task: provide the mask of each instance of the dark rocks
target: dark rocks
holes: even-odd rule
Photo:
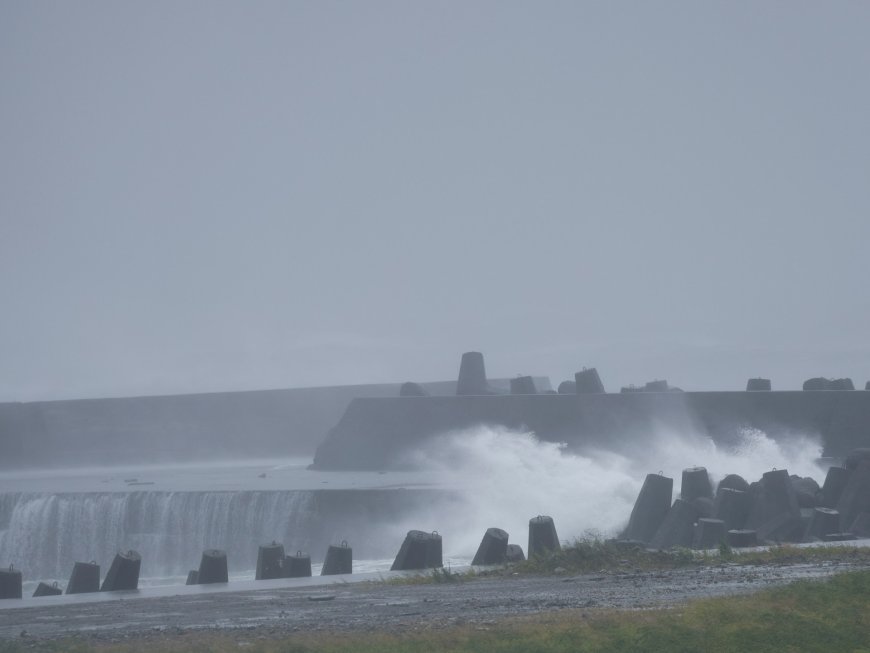
[[[529,520],[528,556],[540,555],[550,551],[557,551],[561,549],[556,530],[552,517],[539,515]]]
[[[575,373],[575,390],[577,394],[597,394],[604,393],[605,390],[596,368],[585,369],[585,367],[582,371]]]
[[[521,546],[517,544],[508,544],[506,554],[506,562],[510,563],[523,561],[526,559],[525,555]]]
[[[37,586],[32,596],[34,597],[53,596],[61,595],[63,592],[56,582],[51,585],[41,581]]]
[[[141,565],[141,557],[139,553],[130,549],[125,553],[117,553],[114,559],[100,589],[102,591],[134,590],[138,588],[138,583]]]
[[[228,583],[228,572],[227,557],[225,551],[213,549],[203,551],[198,572],[198,584]]]
[[[258,550],[258,556],[255,576],[255,580],[274,579],[284,577],[283,563],[285,556],[283,545],[273,541],[271,544],[261,545]]]
[[[722,542],[726,541],[726,530],[724,521],[717,519],[699,518],[694,527],[692,546],[693,549],[708,549],[718,547]]]
[[[576,394],[576,381],[567,381],[567,380],[560,383],[558,387],[558,394]]]
[[[750,378],[747,383],[746,390],[750,392],[765,391],[771,391],[772,388],[770,379],[758,378]]]
[[[348,574],[352,573],[352,549],[345,540],[340,546],[330,545],[327,550],[326,558],[321,569],[321,575],[327,575]]]
[[[100,566],[93,562],[75,562],[66,590],[66,594],[72,594],[98,592],[100,588]]]
[[[459,395],[485,395],[489,393],[485,370],[483,354],[479,352],[467,352],[462,355],[456,394]]]
[[[289,578],[308,577],[312,576],[312,568],[310,555],[301,551],[297,551],[296,555],[289,555],[284,558],[283,569],[285,578]]]
[[[22,573],[11,566],[6,569],[0,569],[0,599],[18,599],[22,598]]]
[[[510,395],[532,395],[537,394],[537,390],[533,378],[530,376],[521,376],[516,378],[510,379]]]
[[[655,474],[648,474],[632,510],[628,525],[620,538],[650,542],[670,509],[673,490],[673,479]]]
[[[694,525],[698,517],[697,509],[689,502],[682,499],[676,499],[649,543],[650,548],[663,550],[675,547],[691,547],[694,535]]]
[[[736,474],[728,474],[719,483],[717,487],[717,491],[723,488],[728,488],[738,490],[745,492],[749,491],[750,484],[742,477]]]
[[[509,536],[507,532],[498,528],[488,528],[485,533],[474,557],[471,563],[473,565],[490,565],[501,564],[506,561]]]
[[[405,382],[400,387],[399,397],[427,397],[429,394],[422,385],[412,382]]]
[[[680,498],[690,502],[694,499],[701,497],[713,499],[713,495],[712,486],[706,468],[702,467],[693,467],[682,470],[681,493]]]

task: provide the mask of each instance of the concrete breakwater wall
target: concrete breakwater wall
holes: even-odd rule
[[[855,447],[870,446],[870,391],[780,392],[646,392],[611,394],[538,394],[534,395],[361,398],[354,400],[317,450],[313,467],[320,469],[384,469],[401,464],[403,454],[439,434],[484,425],[531,430],[543,441],[566,442],[571,450],[593,445],[616,451],[635,452],[649,435],[660,430],[707,435],[720,444],[737,443],[744,428],[757,428],[779,442],[797,436],[820,437],[826,456],[841,457]]]

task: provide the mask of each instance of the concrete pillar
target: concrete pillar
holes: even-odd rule
[[[286,556],[284,560],[284,573],[286,578],[291,578],[308,577],[312,576],[311,560],[310,555],[301,551],[297,551],[296,555]]]
[[[271,544],[261,545],[258,550],[258,555],[255,578],[256,580],[260,580],[280,578],[284,577],[283,563],[285,556],[283,545],[273,541]]]
[[[822,487],[819,505],[829,508],[834,508],[837,504],[848,481],[850,473],[845,467],[829,467],[825,480]]]
[[[730,546],[736,548],[754,547],[758,545],[756,530],[746,529],[733,529],[728,531],[727,532],[727,541]]]
[[[698,518],[697,510],[691,503],[681,499],[676,499],[649,544],[650,548],[662,550],[677,546],[689,548],[692,544],[694,533],[694,525]]]
[[[713,517],[724,521],[726,530],[739,529],[743,527],[746,521],[750,507],[749,502],[749,495],[743,491],[726,487],[720,487],[714,503]]]
[[[508,544],[506,554],[506,562],[510,563],[515,562],[520,562],[526,559],[525,555],[521,546],[517,544]]]
[[[325,560],[321,571],[321,575],[327,575],[348,574],[352,573],[352,549],[345,540],[340,546],[329,545]]]
[[[683,470],[681,482],[681,493],[680,498],[687,501],[691,501],[696,498],[703,497],[713,499],[713,494],[712,487],[706,467],[692,467]]]
[[[552,516],[539,515],[529,520],[529,532],[528,553],[530,557],[536,555],[541,555],[549,551],[559,551],[561,548]]]
[[[726,541],[726,532],[724,520],[716,519],[700,518],[695,525],[693,536],[692,548],[700,550],[715,548],[719,546],[722,542]]]
[[[516,378],[510,379],[510,395],[532,395],[537,394],[537,390],[535,386],[533,378],[530,376],[521,376]]]
[[[66,594],[87,593],[98,592],[100,588],[100,566],[93,561],[89,562],[75,562],[66,590]]]
[[[399,395],[401,397],[425,397],[430,395],[421,384],[410,382],[406,382],[401,385]]]
[[[198,579],[199,574],[198,570],[190,570],[188,574],[187,579],[185,585],[195,585],[199,584]]]
[[[807,537],[821,538],[828,533],[836,533],[841,532],[840,523],[840,514],[837,510],[822,507],[818,507],[814,509],[807,531]]]
[[[746,390],[751,392],[756,391],[771,391],[772,388],[770,379],[758,378],[752,378],[748,380]]]
[[[18,599],[22,598],[22,573],[11,565],[6,569],[0,569],[0,599]]]
[[[471,565],[492,565],[501,564],[505,562],[507,554],[508,540],[508,533],[502,529],[496,528],[488,528],[485,533],[482,540],[472,561]]]
[[[483,354],[479,352],[466,352],[462,356],[457,387],[457,395],[485,395],[489,393],[485,370]]]
[[[628,525],[622,535],[621,539],[649,542],[653,537],[670,509],[673,490],[673,479],[655,474],[648,474],[632,510]]]
[[[63,592],[56,582],[51,585],[41,581],[36,588],[32,596],[35,597],[52,596],[61,595]]]
[[[134,590],[138,588],[138,583],[141,565],[141,557],[139,553],[130,549],[125,553],[117,553],[114,559],[100,589],[104,591]]]
[[[577,394],[597,394],[606,393],[596,368],[584,369],[582,371],[575,373],[575,390]]]
[[[227,556],[225,551],[213,549],[208,549],[203,552],[200,565],[198,572],[198,584],[228,583],[228,571]]]

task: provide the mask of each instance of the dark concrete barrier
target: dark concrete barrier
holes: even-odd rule
[[[760,540],[791,541],[799,541],[803,536],[799,505],[787,470],[775,470],[764,473],[756,495],[752,499],[752,505],[746,524],[747,528],[756,530]]]
[[[274,541],[271,544],[261,545],[258,550],[258,556],[256,568],[255,579],[260,580],[280,578],[284,577],[283,563],[285,558],[284,546]]]
[[[713,516],[724,521],[726,530],[742,529],[747,519],[750,506],[749,499],[747,492],[727,487],[719,487],[714,504]]]
[[[427,568],[439,568],[443,567],[443,544],[441,535],[436,531],[434,531],[429,534],[429,540],[427,548],[427,559],[426,564]]]
[[[472,561],[471,565],[490,565],[501,564],[505,562],[507,557],[508,540],[509,536],[507,532],[501,529],[492,527],[487,529]]]
[[[733,489],[745,492],[749,491],[750,484],[742,477],[736,474],[728,474],[721,480],[717,486],[717,491],[723,488]]]
[[[748,380],[746,390],[751,392],[756,391],[771,391],[772,387],[770,379],[758,378],[752,378]]]
[[[0,569],[0,599],[18,599],[22,598],[22,573],[11,565],[6,569]]]
[[[599,394],[606,393],[596,368],[584,369],[582,371],[575,373],[575,392],[578,394]]]
[[[829,389],[833,391],[854,391],[855,387],[853,382],[851,378],[841,378],[839,379],[832,379],[830,382]]]
[[[800,508],[815,508],[818,504],[818,499],[820,495],[820,488],[817,482],[810,477],[800,477],[793,474],[790,479]]]
[[[324,563],[321,571],[321,575],[327,575],[348,574],[352,573],[352,549],[345,540],[340,546],[329,545]]]
[[[662,550],[677,546],[684,547],[691,547],[694,535],[694,525],[698,517],[697,509],[689,502],[682,499],[676,499],[649,544],[650,548]]]
[[[198,578],[199,574],[198,570],[189,570],[187,578],[186,585],[194,585],[199,584]]]
[[[700,497],[713,498],[713,494],[712,487],[706,467],[692,467],[683,470],[681,482],[681,493],[680,498],[691,502],[692,500]]]
[[[758,546],[758,540],[756,531],[749,529],[734,529],[727,531],[727,542],[731,547],[738,548],[745,548]]]
[[[226,552],[222,550],[208,549],[203,552],[198,572],[198,584],[228,583],[228,565]]]
[[[699,518],[694,528],[692,547],[694,549],[709,549],[717,547],[722,543],[726,541],[726,530],[724,521],[717,519]]]
[[[636,540],[645,542],[649,542],[653,537],[670,509],[673,490],[673,479],[657,474],[648,474],[645,480],[631,513],[628,524],[620,539]]]
[[[537,390],[535,386],[533,378],[530,376],[521,376],[516,378],[510,379],[510,395],[533,395],[537,394]]]
[[[63,591],[56,582],[51,585],[41,581],[37,586],[32,596],[35,597],[52,596],[61,595]]]
[[[838,511],[831,509],[822,507],[818,507],[814,509],[807,531],[807,538],[815,537],[820,538],[829,533],[836,533],[841,532],[840,523],[840,515]]]
[[[399,393],[399,397],[427,397],[429,394],[422,385],[412,382],[406,382],[401,385]]]
[[[284,573],[286,578],[291,578],[308,577],[312,576],[312,568],[310,555],[301,551],[297,551],[296,555],[286,556],[284,560]]]
[[[861,512],[870,512],[870,460],[859,464],[857,468],[851,471],[846,485],[843,490],[836,507],[841,516],[841,530],[845,531]]]
[[[529,526],[528,556],[541,555],[550,551],[556,551],[561,550],[561,546],[556,531],[555,525],[552,517],[544,515],[540,515],[530,519]]]
[[[482,353],[478,352],[467,352],[462,355],[456,394],[461,396],[464,395],[487,395],[489,391],[485,370],[484,359]]]
[[[114,559],[100,589],[102,591],[134,590],[138,588],[138,582],[140,574],[141,562],[141,557],[139,553],[130,549],[125,553],[117,553]]]
[[[506,554],[506,562],[510,563],[523,561],[526,559],[525,555],[521,546],[517,544],[508,544]]]
[[[713,518],[714,506],[714,500],[707,497],[697,497],[690,502],[696,510],[699,517],[708,518]]]
[[[820,495],[820,505],[829,508],[835,508],[848,481],[849,475],[849,471],[843,467],[829,467]]]
[[[98,592],[100,588],[100,566],[94,561],[89,562],[75,562],[66,590],[66,594],[72,594]]]
[[[823,377],[814,377],[804,382],[802,387],[804,391],[828,391],[832,389],[830,380]]]
[[[430,537],[428,533],[418,530],[411,530],[407,534],[397,554],[391,567],[391,570],[415,570],[427,568],[428,549]]]

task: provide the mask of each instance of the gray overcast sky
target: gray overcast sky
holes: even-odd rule
[[[555,384],[583,366],[597,366],[608,390],[661,377],[687,389],[739,389],[750,375],[769,376],[777,389],[797,388],[809,376],[852,376],[861,388],[870,376],[870,295],[867,290],[870,198],[870,3],[864,2],[138,2],[0,0],[0,401],[454,378],[462,351],[483,350],[489,375],[549,374]]]

